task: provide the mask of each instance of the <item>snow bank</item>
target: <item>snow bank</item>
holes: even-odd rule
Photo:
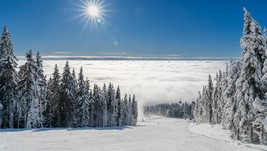
[[[234,140],[230,137],[231,135],[231,134],[230,130],[227,130],[223,129],[222,125],[218,124],[214,125],[206,124],[208,123],[199,124],[193,123],[189,123],[188,128],[189,131],[193,133],[208,137],[214,139],[218,140],[222,140],[226,142],[229,142],[238,144],[238,145],[252,149],[265,150],[267,150],[267,146],[263,145],[247,144],[242,143],[239,141]]]
[[[197,134],[202,135],[209,137],[214,138],[219,140],[232,141],[231,137],[230,136],[231,134],[230,130],[224,130],[222,126],[220,124],[212,125],[206,123],[200,124],[193,123],[189,123],[188,129],[189,131]]]

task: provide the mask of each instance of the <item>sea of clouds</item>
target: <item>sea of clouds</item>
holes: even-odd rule
[[[157,61],[153,60],[69,60],[69,64],[72,69],[75,69],[76,75],[78,74],[81,66],[83,67],[84,75],[91,81],[91,88],[94,83],[102,87],[104,83],[108,84],[109,82],[113,83],[115,87],[120,86],[122,93],[135,94],[137,99],[139,102],[139,106],[164,102],[177,102],[181,100],[190,102],[198,96],[198,91],[201,91],[203,86],[207,84],[208,75],[211,74],[214,79],[216,72],[220,69],[225,70],[225,65],[227,61],[209,60],[208,61],[202,60],[174,60],[170,61],[166,60],[161,60]],[[55,63],[58,65],[61,75],[66,62],[66,60],[58,60],[54,59],[52,60],[43,60],[44,70],[47,75],[47,79],[50,77],[54,70]],[[26,60],[22,60],[18,62],[21,64]]]

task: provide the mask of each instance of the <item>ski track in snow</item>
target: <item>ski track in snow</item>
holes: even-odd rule
[[[246,146],[235,141],[226,141],[200,135],[189,132],[187,128],[188,126],[188,122],[181,119],[175,119],[154,116],[145,119],[145,122],[139,122],[137,127],[121,127],[99,128],[91,129],[87,128],[73,129],[62,128],[62,129],[18,129],[12,129],[0,130],[0,151],[33,151],[37,150],[42,151],[64,150],[69,151],[75,150],[84,151],[116,151],[120,150],[125,151],[244,151],[248,150],[255,151],[261,150],[250,146]]]

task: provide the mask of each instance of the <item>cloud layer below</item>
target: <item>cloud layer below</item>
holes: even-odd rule
[[[216,72],[220,69],[224,70],[225,68],[226,61],[176,61],[136,61],[132,60],[130,61],[84,60],[69,60],[70,67],[75,69],[77,75],[81,66],[82,66],[86,77],[91,81],[91,86],[95,83],[102,87],[103,83],[107,83],[112,82],[115,86],[119,85],[122,91],[122,93],[135,94],[140,104],[153,104],[163,102],[176,102],[180,100],[187,101],[191,101],[197,97],[198,93],[207,82],[208,76],[210,74],[214,77]],[[44,70],[48,78],[50,77],[54,69],[54,65],[57,64],[62,75],[66,60],[43,60]],[[23,60],[18,63],[21,64],[26,61]]]

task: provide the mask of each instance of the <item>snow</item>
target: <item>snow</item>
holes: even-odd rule
[[[23,151],[40,150],[38,151],[69,150],[77,150],[81,151],[85,150],[102,151],[116,151],[120,150],[127,151],[174,151],[178,150],[185,151],[229,151],[235,151],[240,150],[244,151],[248,150],[259,150],[253,146],[248,146],[232,141],[225,141],[192,133],[187,130],[188,125],[188,121],[180,119],[176,119],[154,116],[148,118],[144,118],[145,122],[139,122],[137,127],[116,127],[102,128],[88,129],[90,128],[76,129],[61,128],[55,129],[4,129],[0,130],[0,151],[16,151],[18,150]]]
[[[231,140],[230,136],[231,134],[230,130],[223,130],[223,129],[222,125],[219,124],[211,125],[207,123],[199,124],[193,123],[189,123],[188,130],[191,132],[205,136],[212,137],[210,138],[215,138],[221,140],[229,141]]]
[[[247,148],[247,150],[267,150],[267,146],[263,145],[247,144],[242,143],[238,141],[234,140],[229,136],[231,136],[231,132],[232,131],[223,129],[223,126],[219,124],[212,125],[205,123],[199,124],[193,123],[189,123],[188,128],[189,131],[195,134],[197,134],[203,136],[209,137],[209,138],[221,141],[223,141],[230,144],[237,144],[241,147],[243,147]]]

